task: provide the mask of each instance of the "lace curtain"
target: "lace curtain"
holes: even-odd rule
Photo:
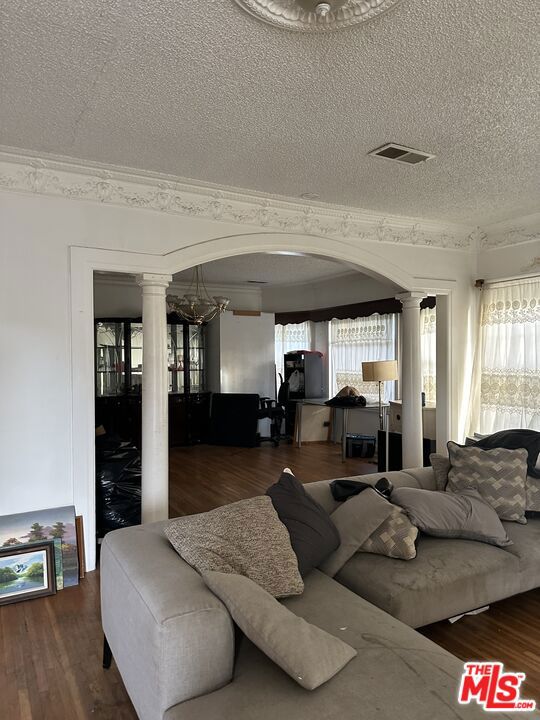
[[[488,434],[502,429],[521,428],[540,430],[540,277],[512,283],[490,285],[482,291],[479,312],[479,334],[476,353],[475,370],[475,386],[470,431]]]
[[[311,323],[307,321],[302,323],[282,325],[278,324],[275,327],[275,357],[276,371],[284,376],[284,354],[290,351],[297,350],[311,350]]]
[[[397,314],[375,315],[367,317],[353,319],[335,320],[330,321],[330,355],[331,377],[330,394],[335,395],[339,389],[346,385],[354,386],[370,400],[378,400],[378,383],[366,383],[362,382],[361,365],[363,361],[396,359]],[[385,400],[394,399],[394,383],[384,383]]]
[[[426,396],[426,403],[436,403],[436,308],[420,309],[421,337],[421,348],[422,388]]]

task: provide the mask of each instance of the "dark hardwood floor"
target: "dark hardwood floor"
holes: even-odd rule
[[[54,596],[0,607],[0,719],[14,720],[135,720],[136,716],[115,666],[106,672],[101,665],[102,641],[99,604],[99,573],[89,573],[78,587],[65,589]],[[290,466],[304,482],[375,471],[375,467],[355,459],[341,464],[338,446],[313,444],[297,449],[291,446],[245,449],[204,447],[171,450],[171,516],[204,511],[221,504],[263,492],[278,476],[283,467]],[[487,613],[464,618],[452,625],[445,621],[422,629],[422,633],[460,658],[473,660],[494,659],[503,661],[509,668],[527,673],[527,686],[522,694],[540,701],[540,589],[494,604]]]

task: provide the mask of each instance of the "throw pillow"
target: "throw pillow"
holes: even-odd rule
[[[415,542],[418,535],[418,530],[410,521],[402,509],[392,505],[391,513],[359,548],[359,552],[368,552],[398,559],[409,560],[416,557],[416,549]]]
[[[235,622],[250,640],[276,664],[305,689],[312,690],[326,682],[342,669],[357,654],[356,650],[336,637],[313,625],[290,611],[263,589],[245,577],[217,572],[203,573],[203,578],[209,588],[223,601]]]
[[[267,490],[266,495],[270,498],[279,518],[288,530],[292,547],[297,557],[300,573],[303,577],[311,570],[316,567],[338,547],[340,542],[339,534],[327,511],[317,502],[307,494],[301,482],[293,475],[291,470],[285,468],[278,482],[273,485]]]
[[[538,461],[540,457],[540,432],[534,430],[524,429],[512,429],[501,431],[475,439],[476,447],[487,449],[499,448],[514,449],[525,448],[527,451],[528,475],[534,478],[540,479],[540,469],[538,466]]]
[[[527,475],[525,486],[526,490],[526,509],[527,513],[540,513],[540,480]]]
[[[392,505],[375,490],[370,488],[350,498],[341,505],[332,513],[331,517],[339,533],[341,541],[339,547],[318,567],[332,578],[341,568],[358,550],[369,538],[372,534],[389,516],[392,512]]]
[[[452,442],[447,442],[451,467],[448,474],[447,492],[458,492],[470,488],[477,489],[482,497],[491,505],[501,519],[526,523],[525,514],[526,501],[525,484],[527,469],[527,450],[523,449],[510,450],[503,448],[484,450],[476,446],[462,447]]]
[[[450,462],[448,457],[437,453],[433,453],[428,457],[433,468],[435,477],[436,487],[437,491],[445,491],[448,480],[448,473],[450,469]]]
[[[481,496],[477,490],[471,489],[464,490],[457,494],[405,487],[394,490],[391,501],[400,506],[415,526],[428,535],[446,538],[460,538],[480,541],[500,547],[504,547],[512,544],[496,512]]]
[[[177,518],[165,528],[165,533],[175,549],[183,559],[201,573],[212,570],[243,575],[250,578],[276,598],[303,593],[303,582],[299,572],[296,557],[292,549],[287,529],[280,521],[270,499],[264,495],[230,504],[205,513]]]

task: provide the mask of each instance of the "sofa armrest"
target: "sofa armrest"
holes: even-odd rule
[[[234,630],[230,615],[219,599],[210,592],[196,571],[180,558],[163,534],[164,522],[117,530],[106,536],[102,545],[100,565],[102,620],[104,632],[129,695],[141,720],[160,720],[167,709],[183,701],[220,688],[232,679],[234,655]]]

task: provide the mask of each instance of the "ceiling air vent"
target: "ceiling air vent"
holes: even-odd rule
[[[268,284],[268,281],[256,280],[247,280],[247,283],[254,284],[262,285],[263,284]]]
[[[389,143],[367,154],[395,161],[406,163],[410,165],[420,163],[435,157],[435,155],[423,152],[410,148],[392,143]]]

